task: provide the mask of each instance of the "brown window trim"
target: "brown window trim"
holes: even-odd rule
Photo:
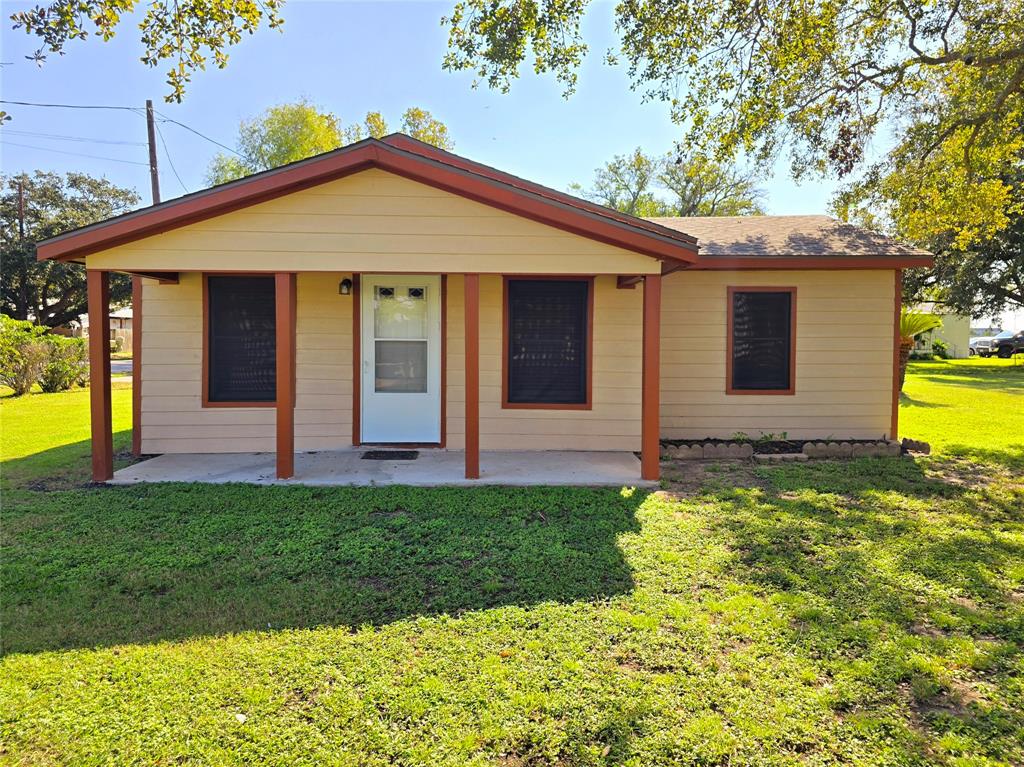
[[[789,396],[795,394],[796,382],[796,340],[797,318],[797,288],[792,286],[727,286],[727,342],[726,365],[726,395],[776,395]],[[734,322],[733,309],[734,304],[733,297],[736,292],[787,292],[791,294],[790,338],[789,379],[790,386],[786,389],[733,389],[733,326]]]
[[[593,380],[593,330],[595,287],[595,277],[574,275],[549,275],[545,274],[529,275],[512,275],[503,275],[502,302],[502,409],[543,410],[592,410],[593,404],[592,384]],[[575,281],[588,283],[587,337],[586,382],[586,400],[582,403],[509,403],[509,318],[508,285],[511,280],[524,280]]]
[[[273,279],[274,272],[202,272],[202,312],[203,316],[202,331],[202,368],[201,372],[202,382],[202,408],[276,408],[276,400],[255,402],[249,401],[210,401],[209,396],[209,307],[208,278],[212,276],[267,277]]]

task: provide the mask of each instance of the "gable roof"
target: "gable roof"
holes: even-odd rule
[[[926,251],[906,245],[884,235],[822,215],[779,216],[681,217],[648,219],[663,226],[684,231],[697,238],[700,251],[700,259],[694,268],[754,268],[771,266],[775,268],[792,267],[798,262],[823,268],[863,268],[870,266],[897,268],[931,265],[932,255]]]
[[[696,239],[679,230],[614,211],[471,161],[398,133],[381,139],[367,139],[339,149],[132,212],[59,235],[37,244],[37,259],[78,260],[93,253],[213,217],[372,168],[378,168],[570,232],[662,260],[670,270],[697,260]]]

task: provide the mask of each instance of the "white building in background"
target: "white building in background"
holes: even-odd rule
[[[924,354],[931,354],[934,340],[940,340],[946,344],[949,356],[955,359],[967,358],[969,354],[969,344],[971,336],[971,320],[969,316],[953,313],[941,304],[933,302],[927,302],[913,307],[913,311],[940,316],[943,326],[922,334],[916,340],[914,352]]]

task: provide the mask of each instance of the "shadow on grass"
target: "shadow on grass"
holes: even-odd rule
[[[1020,754],[1017,736],[1024,731],[1024,711],[1017,704],[1015,675],[1024,654],[1024,609],[1021,604],[1020,563],[1024,561],[1021,525],[1024,520],[1024,492],[1019,485],[966,486],[948,482],[909,460],[884,460],[793,466],[763,472],[767,488],[716,492],[714,496],[722,508],[714,528],[738,555],[732,574],[789,615],[778,635],[790,652],[819,661],[831,688],[832,705],[839,717],[881,723],[891,702],[908,712],[907,752],[922,748],[914,730],[923,729],[938,737],[956,735],[978,752],[1012,761]],[[1019,451],[987,451],[985,458],[1007,465],[1020,458]],[[922,751],[915,758],[930,761]]]
[[[44,491],[50,491],[80,487],[91,483],[91,440],[84,440],[58,446],[17,458],[4,460],[0,469],[3,487],[10,489],[20,488]],[[139,460],[130,453],[131,441],[131,428],[113,433],[115,456],[115,471]]]
[[[925,401],[911,397],[905,393],[901,392],[900,395],[900,404],[912,407],[933,408],[947,408],[951,407],[950,405]]]
[[[18,491],[8,494],[3,535],[3,649],[5,653],[179,639],[253,629],[386,623],[410,617],[552,601],[594,600],[632,590],[632,574],[616,542],[620,534],[638,529],[634,513],[645,494],[592,489],[528,488],[330,488],[185,485],[178,484],[41,493]]]
[[[972,388],[1016,390],[1024,389],[1024,366],[1012,365],[957,365],[937,360],[933,362],[922,361],[914,362],[908,370],[916,379],[940,384]]]

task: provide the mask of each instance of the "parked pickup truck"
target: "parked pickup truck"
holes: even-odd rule
[[[1000,358],[1009,358],[1016,354],[1024,354],[1024,331],[1020,331],[1007,338],[1001,338],[1002,334],[996,337],[993,353]]]
[[[977,337],[970,340],[969,345],[970,352],[982,357],[990,357],[996,353],[996,348],[999,342],[1005,339],[1009,339],[1014,335],[1013,331],[1003,331],[994,336]]]

